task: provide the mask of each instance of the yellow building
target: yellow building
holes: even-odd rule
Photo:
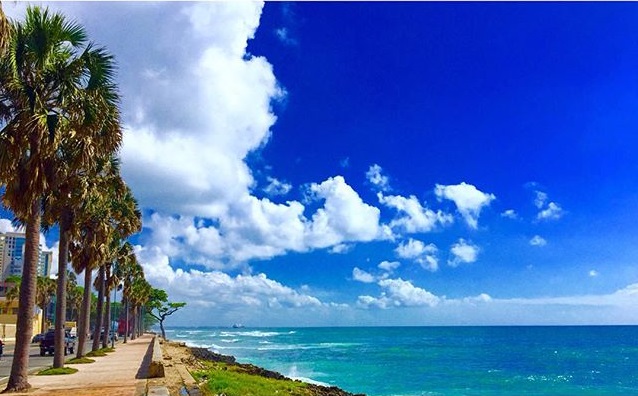
[[[6,297],[0,297],[0,338],[4,341],[14,341],[16,336],[16,328],[18,304],[18,300],[13,300],[9,306],[7,306]],[[34,335],[40,332],[42,316],[42,312],[36,313],[38,310],[34,309],[34,314],[32,322],[32,334]]]

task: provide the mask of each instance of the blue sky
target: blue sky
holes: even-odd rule
[[[188,305],[170,324],[227,325],[236,322],[257,325],[638,324],[638,137],[638,6],[632,3],[161,3],[64,3],[49,4],[84,24],[95,41],[108,47],[117,58],[126,136],[122,151],[123,173],[144,208],[144,231],[133,239],[149,280]],[[21,17],[26,3],[2,3],[9,16]],[[56,235],[47,235],[47,246],[56,246]]]

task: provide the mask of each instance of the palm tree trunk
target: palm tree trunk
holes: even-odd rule
[[[105,298],[105,304],[104,327],[105,329],[104,338],[102,341],[102,348],[106,348],[108,347],[111,325],[111,304],[110,293],[106,289]]]
[[[91,284],[92,276],[90,267],[87,265],[84,270],[85,271],[84,284],[85,284],[82,305],[79,320],[79,326],[78,331],[79,331],[76,357],[79,358],[84,356],[84,352],[87,336],[89,331],[90,317],[91,291]]]
[[[53,367],[60,368],[64,366],[64,344],[66,313],[66,296],[67,270],[66,270],[69,252],[69,240],[70,214],[65,210],[60,219],[60,231],[58,267],[58,274],[56,296],[55,329],[55,341]]]
[[[25,234],[25,251],[22,278],[20,290],[16,330],[16,340],[11,371],[5,392],[16,392],[25,391],[31,387],[28,381],[29,353],[33,331],[33,310],[36,298],[36,287],[37,267],[39,259],[38,249],[39,245],[39,235],[41,222],[40,205],[40,199],[36,199],[31,206],[31,216],[27,219]]]
[[[47,302],[42,302],[42,304],[40,307],[40,308],[42,312],[41,330],[40,332],[44,334],[47,330],[46,315],[46,308],[48,304],[45,303]]]
[[[127,341],[129,330],[129,303],[128,298],[126,298],[125,305],[125,325],[124,338],[123,343],[127,343]]]
[[[104,292],[104,265],[101,265],[98,269],[98,276],[97,281],[98,291],[98,295],[96,311],[96,320],[93,335],[93,339],[92,350],[95,351],[99,349],[100,345],[100,339],[102,335],[101,328],[102,330],[103,318]]]
[[[136,338],[136,332],[137,326],[136,328],[137,322],[137,306],[134,306],[133,308],[132,321],[131,340],[135,340]]]

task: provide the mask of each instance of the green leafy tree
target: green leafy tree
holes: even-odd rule
[[[167,293],[163,290],[154,288],[151,291],[147,304],[148,310],[148,314],[158,320],[163,338],[166,339],[165,333],[164,322],[165,319],[180,309],[186,306],[186,302],[169,302]]]
[[[38,276],[37,281],[37,288],[36,297],[37,305],[41,308],[42,314],[41,333],[45,333],[47,329],[46,312],[46,307],[48,306],[56,292],[56,280],[46,277]]]

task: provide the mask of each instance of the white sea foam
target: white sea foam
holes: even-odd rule
[[[300,374],[296,365],[293,365],[289,370],[288,374],[286,376],[291,379],[296,380],[315,385],[326,386],[328,387],[331,386],[330,384],[314,380],[310,378],[300,375]]]
[[[221,342],[230,343],[235,343],[241,340],[238,339],[236,338],[232,339],[224,339],[220,340]]]
[[[230,333],[232,334],[241,336],[252,337],[267,337],[278,336],[286,333],[274,332],[250,331],[247,331],[249,332],[240,332]],[[290,332],[289,332],[288,334],[295,334]]]

